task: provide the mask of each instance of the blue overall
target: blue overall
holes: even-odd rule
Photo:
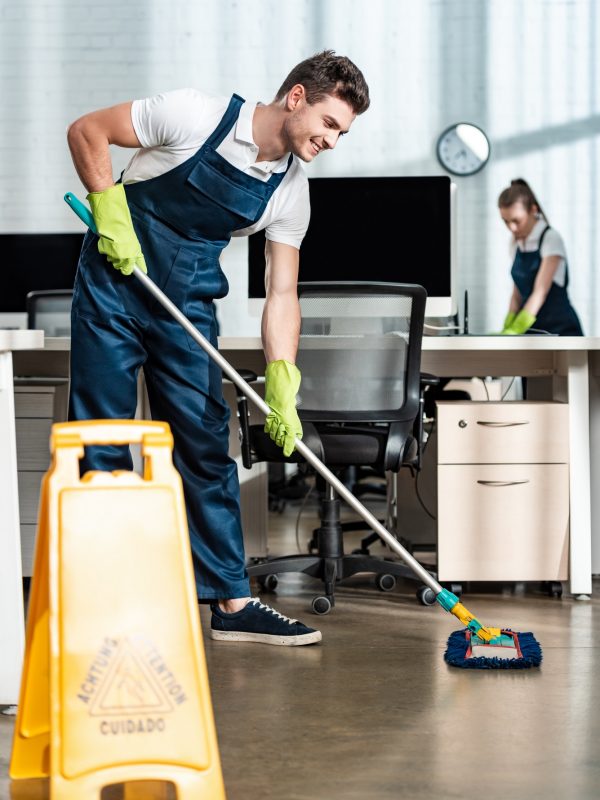
[[[567,292],[568,280],[568,267],[565,265],[565,285],[562,287],[553,282],[543,305],[539,311],[534,325],[534,329],[561,335],[584,335],[577,315],[569,300]],[[544,237],[550,226],[547,226],[541,234],[537,251],[522,252],[518,247],[511,271],[512,278],[522,298],[523,305],[527,301],[533,290],[536,277],[542,261],[541,248]]]
[[[223,398],[221,370],[134,278],[120,274],[97,250],[98,237],[88,231],[82,247],[73,297],[70,401],[69,417],[76,420],[103,418],[132,419],[136,411],[138,370],[143,367],[153,419],[168,421],[174,437],[174,463],[183,480],[198,596],[207,599],[249,596],[239,505],[239,487],[236,464],[229,456],[229,409]],[[285,172],[275,173],[266,182],[246,174],[215,152],[237,120],[243,99],[234,94],[220,123],[201,148],[185,162],[155,178],[124,186],[133,222],[151,278],[215,347],[217,339],[213,299],[227,295],[228,283],[218,259],[233,233],[258,221],[293,160],[291,154]],[[83,469],[131,469],[132,463],[128,447],[96,447],[86,449]]]

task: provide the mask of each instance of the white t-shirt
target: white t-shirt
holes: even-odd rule
[[[560,260],[552,281],[561,287],[565,285],[566,275],[566,249],[562,237],[555,229],[549,228],[544,237],[540,252],[542,258],[550,256],[560,256]],[[512,235],[510,240],[509,249],[512,266],[518,248],[521,252],[533,252],[538,250],[540,237],[548,223],[542,218],[536,222],[529,236],[524,240],[516,240]]]
[[[168,92],[133,102],[131,111],[133,127],[142,147],[135,153],[123,174],[123,182],[127,184],[147,180],[169,171],[194,155],[216,128],[229,104],[230,97],[214,97],[189,88]],[[295,155],[290,168],[271,198],[260,220],[247,228],[233,232],[233,236],[245,236],[265,228],[266,239],[299,248],[309,223],[310,213],[308,181],[300,160]],[[273,173],[285,172],[290,153],[273,162],[256,162],[259,149],[252,138],[252,119],[257,103],[244,102],[237,121],[216,150],[219,154],[240,170],[260,180],[267,181]]]

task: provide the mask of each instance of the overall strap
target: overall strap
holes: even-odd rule
[[[552,284],[563,290],[566,290],[569,284],[569,275],[568,264],[565,258],[565,281],[564,286],[560,287],[558,284]],[[542,232],[538,245],[538,252],[540,252],[541,257],[541,249],[543,240],[547,232],[551,226],[547,225],[545,229]]]
[[[286,168],[283,172],[273,173],[267,182],[270,185],[276,189],[287,173],[291,166],[293,161],[293,155],[294,154],[290,153],[286,167]]]
[[[538,251],[542,250],[541,249],[544,238],[548,230],[550,230],[550,225],[547,225],[542,232],[538,243]]]
[[[238,118],[241,106],[245,102],[243,98],[234,93],[231,98],[228,106],[219,124],[206,141],[205,144],[216,150],[234,125]]]

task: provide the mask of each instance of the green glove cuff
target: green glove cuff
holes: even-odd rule
[[[503,332],[509,335],[518,335],[524,333],[532,327],[536,320],[536,316],[535,316],[523,308],[516,316],[511,325],[506,328]]]
[[[503,331],[510,327],[511,325],[514,321],[516,317],[516,312],[510,311],[506,314],[506,316],[503,325]]]
[[[270,405],[275,404],[287,403],[291,401],[295,404],[296,395],[300,386],[301,378],[301,374],[298,368],[293,364],[285,360],[277,360],[268,363],[265,372],[265,402]]]
[[[91,192],[87,196],[99,236],[98,249],[116,269],[127,275],[131,273],[136,265],[147,274],[147,270],[139,242],[134,229],[123,184],[116,184],[101,192]]]
[[[300,372],[296,366],[284,360],[278,360],[268,363],[265,372],[265,401],[272,411],[267,417],[264,429],[275,443],[283,448],[284,456],[289,456],[294,451],[295,439],[302,437],[302,426],[296,410],[296,395],[300,386],[301,378]]]

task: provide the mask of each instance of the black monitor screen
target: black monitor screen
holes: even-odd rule
[[[84,233],[45,233],[41,234],[0,234],[0,312],[22,312],[26,310],[26,296],[29,291],[52,289],[72,289]]]
[[[375,281],[423,284],[430,297],[451,297],[451,251],[450,242],[451,224],[450,179],[446,176],[431,177],[309,178],[311,209],[310,224],[300,249],[300,281]],[[249,297],[264,298],[264,230],[249,237]]]

